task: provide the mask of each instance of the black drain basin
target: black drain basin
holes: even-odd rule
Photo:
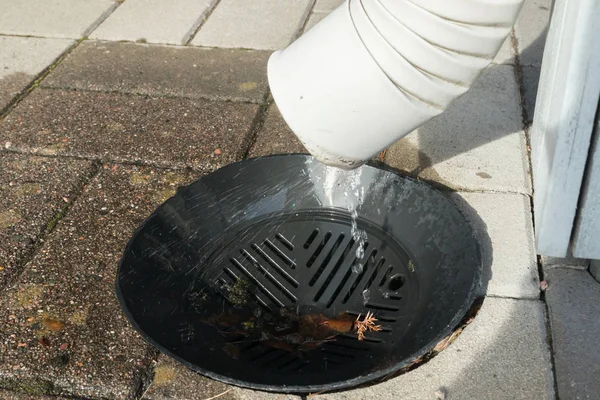
[[[120,303],[135,328],[153,345],[199,373],[228,383],[263,390],[301,393],[350,387],[389,375],[431,349],[436,343],[451,332],[469,308],[480,280],[481,259],[478,244],[467,221],[447,196],[423,183],[368,164],[358,171],[333,174],[307,155],[265,157],[229,165],[182,189],[153,213],[134,234],[120,263],[116,287]],[[365,231],[364,256],[357,252],[360,243],[351,232],[352,220],[347,201],[362,192],[356,223],[359,230]],[[353,320],[370,312],[376,317],[380,331],[367,331],[363,340],[358,340]],[[336,321],[343,326],[333,332]]]

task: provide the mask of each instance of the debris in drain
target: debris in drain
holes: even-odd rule
[[[232,343],[225,343],[222,347],[226,354],[230,356],[231,358],[235,359],[239,359],[240,353],[240,349],[238,344]]]
[[[358,340],[360,341],[364,340],[365,336],[365,332],[370,331],[381,331],[382,327],[374,323],[378,321],[371,312],[367,312],[367,313],[363,320],[360,319],[362,315],[358,316],[354,323],[355,328],[358,336]]]
[[[366,331],[381,331],[381,326],[376,324],[377,319],[369,311],[364,318],[346,313],[330,316],[318,313],[301,314],[297,309],[282,308],[273,312],[264,309],[255,299],[253,285],[249,282],[239,278],[235,283],[225,284],[221,288],[221,292],[227,301],[218,303],[207,302],[201,311],[197,309],[197,297],[189,298],[190,307],[203,315],[199,321],[214,328],[224,341],[221,348],[225,354],[234,359],[239,359],[242,346],[255,343],[292,353],[300,358],[305,353],[316,349],[328,342],[335,341],[337,336],[354,332],[358,335],[358,340],[364,340]],[[207,293],[206,288],[201,293]]]
[[[235,284],[227,286],[226,288],[228,292],[228,300],[235,306],[243,306],[247,304],[250,298],[251,294],[251,286],[249,282],[242,279],[238,279]]]
[[[354,317],[348,314],[341,314],[334,318],[329,318],[321,314],[297,315],[293,310],[281,309],[279,315],[267,313],[262,313],[258,319],[250,308],[226,310],[219,314],[214,314],[201,321],[216,328],[220,335],[229,340],[223,346],[223,351],[234,359],[240,355],[237,345],[254,342],[260,342],[267,346],[300,355],[304,352],[313,350],[325,343],[334,340],[337,335],[351,332],[354,327],[355,321]]]

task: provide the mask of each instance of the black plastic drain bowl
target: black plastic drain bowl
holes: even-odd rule
[[[144,338],[164,352],[194,370],[212,378],[240,386],[264,390],[302,393],[351,387],[389,375],[428,351],[457,325],[473,301],[475,288],[480,282],[481,256],[471,228],[452,200],[426,184],[371,165],[361,167],[359,171],[343,172],[325,167],[308,156],[292,155],[258,158],[227,166],[180,190],[153,213],[133,235],[121,260],[116,285],[118,298],[128,318]],[[278,327],[284,314],[354,318],[372,311],[382,330],[368,333],[361,342],[353,329],[324,340],[286,335],[298,339],[272,343],[272,333],[256,333],[256,325]],[[356,251],[359,244],[352,233],[352,218],[347,206],[362,198],[356,226],[367,233],[362,259]],[[253,333],[245,337],[236,324],[241,323]]]

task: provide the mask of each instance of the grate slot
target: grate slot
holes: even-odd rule
[[[350,252],[355,244],[355,241],[351,236],[350,239],[340,254],[336,254],[337,262],[330,271],[328,275],[324,278],[324,282],[319,282],[318,287],[320,287],[319,291],[315,295],[314,301],[318,301],[327,289],[330,288],[332,289],[328,291],[335,290],[339,286],[339,282],[343,275],[338,277],[332,284],[334,278],[340,269],[340,268],[348,258]]]
[[[321,263],[319,269],[315,273],[309,282],[309,286],[314,286],[328,266],[329,266],[331,261],[337,253],[341,245],[344,240],[345,236],[344,234],[340,234],[338,238],[334,244],[329,251],[327,255]],[[342,253],[343,255],[343,250]]]
[[[358,274],[350,288],[348,290],[342,302],[344,304],[346,304],[355,291],[370,268],[375,261],[375,259],[378,253],[378,249],[373,249],[367,261],[363,267],[363,271]]]
[[[280,370],[283,370],[294,365],[296,362],[301,361],[299,358],[295,357],[293,359],[282,364],[277,366],[276,368]]]
[[[308,249],[311,246],[315,239],[319,234],[320,233],[319,229],[315,229],[308,238],[306,242],[304,243],[303,247],[304,249]]]
[[[332,235],[329,231],[324,237],[319,245],[311,257],[308,261],[306,265],[308,268],[312,267],[312,266],[321,253],[328,242]]]
[[[368,348],[355,346],[354,343],[356,340],[354,337],[353,342],[348,342],[344,341],[344,343],[339,342],[341,341],[331,342],[327,343],[327,346],[330,347],[338,348],[342,349],[346,351],[370,351],[370,349]]]
[[[272,267],[279,272],[282,277],[295,288],[298,288],[299,284],[297,280],[296,280],[288,273],[270,256],[262,249],[258,245],[254,244],[251,247],[256,253]]]
[[[220,287],[228,283],[221,275],[216,281],[219,285],[218,286]]]
[[[341,274],[336,277],[331,281],[327,290],[324,295],[325,299],[329,298],[329,301],[327,303],[327,308],[331,307],[337,297],[342,291],[343,288],[346,284],[352,274],[352,267],[360,260],[356,257],[348,257],[342,265],[341,271],[347,271],[342,276]],[[350,254],[356,254],[356,250],[359,244],[354,242],[351,249],[352,253]],[[365,241],[364,248],[365,253],[367,252],[369,247],[369,243]]]
[[[249,358],[248,360],[251,362],[255,363],[261,359],[277,351],[276,350],[275,348],[267,348],[265,351],[254,356]]]
[[[241,346],[240,349],[240,353],[246,353],[250,352],[255,349],[261,345],[261,343],[257,341],[249,343],[245,346]]]
[[[397,321],[399,319],[395,316],[390,316],[383,314],[379,314],[379,312],[376,316],[376,317],[379,321],[384,322],[393,323]]]
[[[296,268],[296,263],[292,260],[273,243],[268,239],[264,239],[266,240],[262,243],[276,254],[283,262],[291,268],[294,269]]]
[[[348,359],[350,360],[355,359],[355,358],[356,357],[351,354],[345,353],[341,351],[336,351],[333,349],[322,349],[322,353],[324,353],[337,356],[341,358]]]
[[[378,343],[377,344],[382,342],[382,339],[370,336],[365,336],[362,342],[374,343]],[[342,334],[343,337],[349,338],[355,340],[357,340],[357,336],[356,335],[345,333],[347,334]]]
[[[223,270],[227,276],[228,276],[234,281],[229,283],[232,283],[240,279],[230,268],[224,268]],[[224,278],[220,278],[224,281],[226,280]]]
[[[298,367],[294,368],[292,372],[297,372],[301,370],[303,368],[310,364],[310,362],[308,361],[303,361]]]
[[[380,287],[382,287],[388,279],[391,274],[393,267],[391,266],[390,265],[384,274],[379,284]]]
[[[382,257],[379,261],[376,266],[373,270],[371,275],[366,285],[365,285],[363,290],[370,289],[370,288],[378,275],[381,268],[385,262],[386,261],[384,257]]]
[[[270,353],[269,357],[261,359],[260,365],[264,367],[272,367],[274,363],[280,362],[287,359],[291,356],[290,353],[277,349],[276,348],[276,352]],[[292,357],[296,357],[294,356],[292,355]]]
[[[294,245],[286,238],[280,233],[277,233],[275,237],[280,243],[290,251],[293,251],[294,249]]]
[[[246,250],[242,248],[241,253],[243,257],[244,257],[256,268],[274,285],[276,289],[278,289],[289,299],[294,302],[297,302],[297,297],[287,288],[279,281],[263,266]],[[258,280],[257,275],[254,275],[257,280]]]
[[[399,307],[391,306],[379,303],[370,303],[370,302],[366,304],[366,307],[369,308],[376,310],[385,311],[393,311],[395,312],[400,310],[400,308]]]
[[[242,273],[257,286],[259,290],[260,290],[274,303],[280,307],[284,307],[284,304],[275,296],[260,282],[242,265],[239,261],[232,257],[231,260],[232,264],[236,266],[238,270]]]

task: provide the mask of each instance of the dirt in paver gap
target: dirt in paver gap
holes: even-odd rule
[[[249,152],[249,157],[255,157],[273,154],[296,153],[308,153],[302,144],[287,125],[280,113],[276,105],[272,104],[268,110],[266,119],[262,129],[258,132]]]
[[[11,147],[23,151],[35,151],[39,154],[58,155],[73,155],[119,162],[131,162],[170,167],[190,167],[203,171],[209,171],[240,159],[247,146],[247,137],[258,110],[259,105],[174,98],[153,98],[130,95],[38,89],[21,102],[0,124],[0,143],[10,142]]]
[[[74,193],[92,170],[92,162],[83,160],[51,158],[19,154],[0,153],[0,290],[13,278],[14,279],[43,236],[55,219],[71,200]]]
[[[205,377],[190,370],[184,366],[161,354],[154,368],[154,374],[150,385],[146,391],[143,398],[147,400],[166,400],[170,399],[191,400],[204,400],[219,395],[219,400],[233,400],[237,398],[234,394],[231,386]]]
[[[140,374],[148,369],[152,358],[148,356],[149,347],[134,331],[122,313],[114,294],[114,283],[118,261],[127,241],[137,226],[160,204],[175,193],[177,187],[191,182],[199,177],[198,173],[166,171],[148,167],[107,165],[85,188],[77,201],[47,240],[14,286],[4,292],[0,300],[0,387],[30,392],[102,398],[126,399],[135,395],[140,387]]]

